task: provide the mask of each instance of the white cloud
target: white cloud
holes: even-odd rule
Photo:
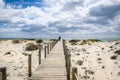
[[[0,0],[0,4],[3,6],[0,6],[0,23],[3,24],[9,24],[5,27],[6,29],[0,28],[2,32],[7,32],[12,31],[17,33],[22,32],[24,33],[26,30],[27,32],[31,31],[31,33],[41,33],[41,35],[44,31],[45,35],[47,34],[52,34],[50,35],[56,34],[60,34],[64,36],[70,36],[79,37],[80,34],[83,35],[89,34],[89,37],[96,34],[96,33],[99,34],[111,32],[110,34],[113,33],[118,33],[120,32],[116,30],[118,30],[120,25],[119,23],[120,17],[119,18],[120,13],[117,14],[112,20],[107,18],[107,19],[103,17],[94,15],[102,14],[102,12],[101,8],[104,7],[108,7],[112,5],[119,4],[120,2],[119,0],[78,0],[44,0],[43,4],[46,5],[40,8],[38,7],[33,7],[33,6],[25,8],[21,8],[21,7],[17,9],[13,8],[14,7],[10,5],[5,8],[4,7],[3,8],[4,4],[2,0]],[[103,12],[105,12],[104,9]],[[99,12],[99,13],[97,12],[98,10]],[[107,16],[106,14],[105,16]],[[70,35],[71,34],[73,35]]]

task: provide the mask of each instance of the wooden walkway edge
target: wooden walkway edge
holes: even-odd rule
[[[46,59],[45,58],[42,62],[35,71],[36,72],[33,72],[32,76],[27,79],[30,80],[67,80],[67,76],[66,67],[65,59],[63,47],[63,42],[62,41],[58,41],[57,43],[51,51],[47,56]]]

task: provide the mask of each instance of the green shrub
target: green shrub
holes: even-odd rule
[[[42,39],[38,39],[37,41],[36,39],[36,43],[42,43],[44,41]]]
[[[12,52],[9,52],[5,53],[5,55],[10,55],[11,53]]]
[[[77,62],[78,65],[82,65],[83,63],[83,61],[79,60]]]
[[[116,60],[117,59],[117,55],[113,55],[112,57],[111,55],[111,59]]]
[[[26,46],[26,50],[29,51],[33,51],[38,49],[38,46],[32,43],[28,43]]]
[[[12,40],[12,43],[15,44],[20,43],[20,40]]]
[[[33,38],[29,39],[25,39],[27,40],[34,41],[36,39],[31,39]]]
[[[88,43],[87,42],[86,40],[83,40],[80,45],[84,45]]]
[[[99,60],[103,60],[100,58],[96,59]]]
[[[120,50],[118,50],[113,53],[120,55]]]
[[[94,74],[94,71],[89,70],[85,70],[85,73],[92,74]]]
[[[87,41],[96,42],[103,42],[101,40],[97,39],[87,39]]]
[[[104,67],[106,66],[102,66],[102,69],[106,68]]]
[[[79,40],[76,40],[75,39],[68,41],[72,44],[70,45],[76,45]]]

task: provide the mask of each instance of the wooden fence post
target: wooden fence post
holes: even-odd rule
[[[68,77],[70,80],[70,76],[71,74],[70,75],[71,67],[71,60],[69,54],[68,56],[67,63],[67,67]]]
[[[39,64],[41,64],[41,46],[39,49]]]
[[[44,50],[45,48],[44,53],[44,58],[46,58],[46,49],[47,45],[46,47],[45,45]]]
[[[49,44],[47,44],[47,54],[49,54]]]
[[[76,76],[77,72],[77,68],[75,67],[73,67],[72,70],[72,80],[77,80]]]
[[[52,49],[52,41],[51,43],[51,51]]]
[[[51,50],[53,47],[53,40],[51,44]]]
[[[32,73],[32,64],[31,66],[32,63],[31,58],[31,54],[28,54],[28,77],[31,77]]]
[[[49,51],[51,51],[51,43],[49,43]]]
[[[1,69],[0,67],[0,80],[6,80],[6,67],[2,67]]]

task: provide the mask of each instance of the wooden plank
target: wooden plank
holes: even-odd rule
[[[65,77],[60,77],[56,76],[58,77],[49,77],[45,78],[39,77],[34,77],[28,79],[30,80],[67,80],[67,78]]]
[[[50,54],[47,55],[46,59],[42,60],[42,62],[35,71],[36,72],[33,72],[32,76],[27,80],[67,80],[67,76],[66,69],[65,59],[64,55],[62,42],[60,40],[60,43],[59,41],[51,51]]]

